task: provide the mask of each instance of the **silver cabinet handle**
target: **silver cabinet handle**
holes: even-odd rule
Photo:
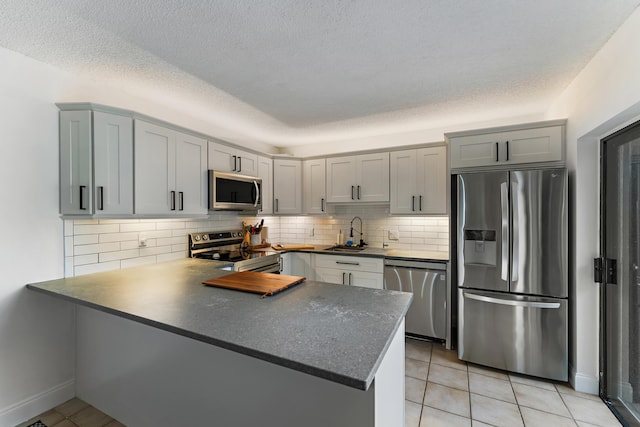
[[[422,211],[422,200],[423,196],[421,194],[419,197],[419,211]]]
[[[84,193],[85,193],[87,187],[83,185],[82,184],[79,188],[79,209],[84,210],[86,210]]]
[[[232,171],[236,171],[237,167],[237,156],[233,155],[233,159],[234,165]]]
[[[171,211],[175,211],[176,208],[175,191],[170,191],[170,209]]]
[[[182,211],[184,210],[184,194],[183,192],[179,192],[179,210]]]
[[[357,199],[360,200],[361,198],[361,187],[359,184],[357,187]]]
[[[242,165],[241,160],[242,160],[241,156],[238,156],[238,172],[241,172],[242,170]]]
[[[495,143],[496,147],[496,162],[500,161],[499,160],[499,142],[497,142]]]
[[[507,139],[506,144],[506,161],[509,161],[509,142]]]
[[[275,201],[275,211],[278,212],[279,212],[279,199],[276,198]]]
[[[353,265],[357,266],[361,264],[358,262],[353,262],[339,261],[335,261],[336,264],[345,265]]]
[[[98,197],[98,205],[97,209],[100,210],[104,210],[104,188],[103,186],[99,186],[97,187]]]
[[[349,285],[352,285],[352,275],[353,277],[352,273],[349,273]]]
[[[412,211],[416,212],[415,211],[415,196],[412,196]]]
[[[255,206],[256,208],[260,201],[260,189],[256,180],[253,181],[255,187],[256,193],[256,198],[254,204],[254,208]]]
[[[509,250],[509,219],[508,196],[507,182],[504,182],[500,184],[501,190],[500,200],[501,202],[501,230],[502,234],[501,249],[501,279],[507,282],[508,278]]]
[[[351,189],[351,198],[352,200],[356,199],[354,197],[354,187],[352,184]]]
[[[345,285],[345,277],[346,273],[344,271],[342,274],[342,284]]]
[[[546,308],[555,309],[560,308],[560,303],[554,303],[538,302],[526,301],[510,300],[479,295],[468,293],[463,294],[466,298],[475,300],[483,302],[505,305],[521,307],[538,308]]]

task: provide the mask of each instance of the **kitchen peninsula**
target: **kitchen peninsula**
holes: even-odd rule
[[[255,294],[204,286],[201,282],[229,273],[216,269],[210,260],[185,259],[160,264],[30,284],[29,289],[76,303],[76,395],[126,424],[135,426],[190,425],[369,426],[402,425],[404,410],[404,320],[411,298],[410,294],[308,281],[271,297],[261,298]]]

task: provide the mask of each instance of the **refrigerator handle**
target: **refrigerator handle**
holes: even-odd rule
[[[521,307],[536,308],[543,308],[556,309],[561,307],[559,302],[550,303],[546,302],[518,301],[518,300],[505,299],[497,298],[469,293],[464,293],[464,297],[482,302]]]
[[[512,228],[513,240],[511,278],[512,283],[516,282],[518,281],[519,261],[519,235],[520,221],[518,183],[513,181],[511,184],[512,212],[513,224]]]
[[[501,279],[507,282],[508,278],[509,254],[509,220],[508,197],[508,192],[507,183],[503,182],[501,185],[500,202],[501,200],[501,229],[502,233],[501,246]]]

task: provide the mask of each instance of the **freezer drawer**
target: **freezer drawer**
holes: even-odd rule
[[[459,310],[458,317],[459,336],[458,355],[460,359],[470,362],[495,368],[554,380],[567,381],[568,377],[568,307],[567,300],[554,298],[521,296],[494,292],[474,291],[458,289]]]
[[[429,263],[416,263],[412,266],[405,262],[403,266],[395,265],[385,265],[384,274],[384,289],[412,292],[414,296],[406,316],[405,329],[407,333],[433,338],[446,339],[446,317],[447,283],[445,265],[431,265],[432,269],[425,268]],[[402,262],[392,261],[398,263]]]

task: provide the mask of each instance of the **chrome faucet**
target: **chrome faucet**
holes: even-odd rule
[[[356,231],[360,234],[360,238],[358,246],[362,247],[366,244],[363,239],[363,234],[362,230],[363,226],[362,220],[359,216],[355,216],[351,221],[350,226],[350,237],[354,237],[353,234],[354,229],[353,224],[357,218],[360,222],[360,230],[356,229]]]

